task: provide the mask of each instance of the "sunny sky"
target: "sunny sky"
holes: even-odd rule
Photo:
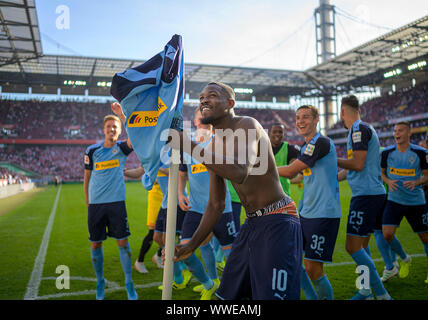
[[[157,1],[137,0],[36,0],[36,5],[44,53],[147,60],[161,50],[174,33],[183,35],[186,63],[196,63],[298,70],[304,70],[316,64],[314,10],[319,4],[319,0],[218,0],[214,1],[194,0],[161,0]],[[337,6],[336,25],[336,34],[337,54],[342,53],[428,14],[428,0],[393,1],[389,0],[330,0],[330,4]],[[64,21],[65,15],[64,6],[68,9],[69,19]],[[366,22],[360,23],[350,20],[349,14],[356,20]]]

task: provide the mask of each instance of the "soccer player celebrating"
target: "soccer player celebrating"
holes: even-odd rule
[[[428,181],[428,177],[427,150],[416,145],[410,143],[411,131],[409,122],[399,122],[394,127],[393,133],[395,144],[386,148],[381,155],[381,167],[382,179],[388,186],[389,191],[383,216],[382,229],[385,238],[394,252],[396,252],[402,260],[400,266],[399,277],[404,278],[408,276],[411,259],[404,251],[399,240],[395,237],[395,233],[403,217],[405,217],[414,231],[421,239],[428,258],[428,215],[424,193],[421,186]],[[428,284],[428,275],[425,281]]]
[[[179,183],[179,199],[180,207],[184,210],[188,210],[183,223],[183,230],[180,243],[185,244],[190,240],[198,227],[208,203],[209,193],[210,176],[206,167],[191,157],[184,153],[185,164],[180,164]],[[227,186],[226,187],[225,207],[219,221],[214,228],[213,232],[220,244],[226,258],[228,257],[235,237],[236,231],[232,211],[231,198]],[[207,270],[209,278],[202,282],[203,289],[199,286],[193,289],[201,292],[201,300],[210,300],[213,293],[216,291],[220,284],[217,271],[215,253],[208,237],[199,248]],[[201,123],[201,113],[198,108],[195,113],[194,122],[197,129],[195,138],[192,140],[203,147],[209,144],[212,138],[212,125]],[[198,271],[193,265],[197,258],[194,254],[185,260],[185,262],[191,270]],[[189,199],[185,196],[184,192],[187,179],[189,183]],[[195,272],[195,277],[203,279],[202,275],[198,276]]]
[[[345,127],[349,130],[347,146],[348,159],[338,159],[338,166],[348,170],[347,177],[352,193],[347,226],[346,249],[358,266],[363,265],[369,267],[370,285],[379,301],[392,299],[384,287],[371,257],[364,248],[367,247],[370,234],[374,232],[377,216],[381,214],[386,199],[385,190],[382,182],[380,170],[380,146],[378,137],[373,127],[366,123],[361,121],[359,101],[354,95],[341,99],[341,119]],[[370,289],[362,288],[351,300],[361,300],[374,299]]]
[[[285,137],[285,128],[283,124],[279,123],[274,123],[271,127],[269,131],[269,136],[275,158],[276,164],[278,166],[287,166],[297,158],[299,154],[300,147],[289,144],[287,141],[283,141]],[[284,191],[290,197],[290,180],[285,177],[280,177],[280,181]]]
[[[292,178],[302,171],[304,178],[304,189],[303,204],[300,213],[303,241],[303,248],[305,255],[305,269],[302,274],[301,285],[307,299],[333,300],[333,291],[330,283],[323,269],[323,263],[331,262],[339,228],[341,213],[339,191],[337,176],[337,163],[336,150],[332,140],[317,133],[317,125],[319,121],[319,110],[313,106],[306,105],[298,108],[296,114],[296,125],[299,132],[305,139],[305,143],[302,147],[296,160],[287,166],[278,167],[279,176]],[[312,286],[311,281],[315,288],[315,292]]]
[[[137,300],[138,296],[135,290],[132,279],[132,264],[130,247],[127,239],[130,235],[125,202],[126,195],[123,171],[127,156],[133,151],[130,140],[119,142],[118,138],[121,132],[121,120],[116,115],[107,115],[104,119],[104,132],[105,138],[103,142],[92,145],[87,148],[84,158],[85,169],[84,174],[84,187],[85,199],[88,209],[88,219],[89,239],[91,243],[91,256],[97,279],[96,292],[96,299],[101,300],[105,299],[104,289],[106,284],[103,274],[103,257],[102,243],[108,236],[116,239],[119,249],[120,259],[125,276],[125,285],[129,300]],[[112,111],[116,107],[112,105]]]
[[[208,146],[204,148],[196,143],[192,142],[185,132],[172,132],[171,147],[184,150],[190,144],[192,157],[206,166],[210,175],[208,204],[198,228],[188,243],[176,246],[174,261],[185,259],[193,253],[215,228],[225,209],[226,187],[225,178],[231,181],[246,212],[247,218],[234,242],[223,273],[220,286],[215,295],[221,299],[233,300],[244,298],[267,300],[274,299],[300,299],[300,281],[302,250],[301,228],[295,203],[284,192],[281,186],[268,136],[258,122],[250,117],[235,116],[233,108],[235,104],[235,94],[230,86],[217,82],[207,84],[200,95],[199,109],[202,115],[202,122],[213,125],[215,132],[210,144],[217,147],[210,153]],[[233,148],[217,148],[225,140],[239,142],[239,138],[245,138],[245,143],[234,143]],[[226,135],[218,135],[221,128]]]

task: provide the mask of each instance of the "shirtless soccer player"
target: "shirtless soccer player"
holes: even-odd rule
[[[215,132],[210,144],[204,148],[192,142],[185,133],[171,132],[172,139],[170,143],[173,148],[181,148],[207,167],[210,177],[208,203],[199,226],[188,243],[176,246],[174,261],[185,259],[193,253],[213,230],[222,215],[225,205],[226,186],[225,179],[230,180],[237,193],[246,212],[247,218],[234,242],[224,270],[220,286],[216,293],[219,299],[239,299],[243,298],[269,300],[278,299],[300,299],[300,279],[302,256],[302,239],[300,223],[295,204],[284,192],[280,183],[275,161],[268,136],[259,123],[251,117],[241,117],[234,114],[235,97],[232,87],[218,82],[212,82],[205,87],[200,95],[199,107],[203,123],[212,124]]]

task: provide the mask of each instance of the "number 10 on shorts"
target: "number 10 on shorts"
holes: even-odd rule
[[[277,290],[283,292],[286,290],[287,284],[287,274],[286,270],[282,269],[278,270],[275,268],[273,268],[272,285],[272,290],[275,291]]]

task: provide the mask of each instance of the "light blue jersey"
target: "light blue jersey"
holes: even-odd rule
[[[188,172],[187,173],[189,181],[189,200],[191,208],[190,210],[198,213],[203,214],[208,203],[209,195],[209,179],[210,181],[209,173],[206,167],[202,164],[198,162],[187,154],[184,154],[185,160],[185,164],[180,165],[180,171]],[[226,182],[226,189],[225,208],[223,213],[232,212],[231,198]],[[199,145],[205,148],[208,144],[210,140]]]
[[[338,171],[337,166],[337,159],[335,146],[330,138],[321,135],[317,133],[308,144],[305,143],[301,149],[298,159],[310,167],[303,170],[304,182],[304,187],[303,206],[299,214],[305,218],[340,218],[341,214],[338,179],[337,176]]]
[[[397,183],[398,188],[395,191],[389,190],[388,195],[388,200],[404,205],[412,205],[410,206],[422,205],[426,203],[425,197],[423,189],[420,185],[411,190],[404,187],[403,182],[417,180],[422,176],[424,170],[428,169],[427,158],[427,150],[411,143],[409,149],[405,152],[399,152],[396,145],[385,148],[381,156],[381,167],[386,170],[386,176],[392,180],[398,180]]]
[[[158,172],[156,179],[160,187],[163,196],[161,206],[162,209],[166,209],[168,205],[168,183],[169,179],[168,178],[169,176],[160,172]],[[167,169],[170,167],[169,166],[162,164],[161,165],[160,169]],[[144,181],[142,181],[143,185],[144,187]],[[186,196],[186,191],[185,194]]]
[[[353,152],[362,150],[367,151],[366,159],[363,169],[359,172],[351,170],[348,170],[347,179],[351,189],[353,197],[357,196],[385,194],[385,189],[382,181],[380,167],[380,146],[378,136],[372,126],[360,120],[356,120],[349,131],[347,145],[348,159],[353,159]]]
[[[126,198],[126,193],[123,173],[127,157],[133,150],[128,147],[126,141],[118,142],[111,148],[104,148],[104,142],[92,145],[88,147],[85,153],[84,161],[85,169],[92,171],[89,183],[89,204],[95,204],[108,203],[120,201],[124,201]]]

